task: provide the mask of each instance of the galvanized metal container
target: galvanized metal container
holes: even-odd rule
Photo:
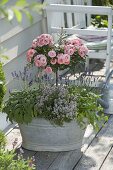
[[[102,99],[103,99],[106,105],[108,105],[108,107],[104,109],[104,112],[109,114],[113,114],[113,80],[111,81],[110,81],[113,74],[113,69],[109,74],[103,87],[102,93],[103,95]]]
[[[20,130],[22,137],[22,146],[27,149],[29,150],[40,151],[51,151],[55,152],[62,151],[68,151],[78,149],[80,149],[82,145],[83,135],[84,137],[85,130],[82,130],[76,121],[72,121],[69,123],[64,123],[64,125],[62,127],[51,124],[50,122],[44,119],[38,118],[37,119],[33,119],[32,122],[27,125],[25,124],[19,124]]]

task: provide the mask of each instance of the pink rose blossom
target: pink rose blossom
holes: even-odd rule
[[[45,68],[45,72],[49,74],[52,73],[52,68],[48,66]]]
[[[53,50],[52,50],[48,52],[48,54],[51,58],[56,57],[56,52]]]
[[[66,62],[65,61],[65,65],[69,65],[70,63],[70,61]]]
[[[55,65],[57,63],[57,59],[51,59],[50,63],[53,65]]]
[[[57,55],[58,61],[57,59],[58,64],[64,64],[64,57],[63,53],[61,53]]]
[[[47,64],[47,60],[45,55],[40,55],[40,61],[42,66],[46,66]]]
[[[45,55],[41,54],[37,55],[34,59],[34,62],[37,67],[43,67],[47,65],[47,60]]]
[[[40,58],[36,56],[34,59],[34,62],[35,66],[40,67],[41,67],[41,63],[39,59]]]
[[[33,40],[32,45],[32,47],[28,50],[27,55],[27,61],[31,63],[35,62],[34,63],[34,64],[36,67],[40,67],[45,70],[46,73],[50,73],[56,69],[57,68],[60,70],[64,68],[64,69],[68,67],[69,63],[70,64],[70,68],[72,68],[72,66],[76,66],[76,62],[77,63],[82,60],[83,60],[84,63],[84,59],[87,55],[88,51],[87,47],[83,44],[82,40],[78,38],[65,41],[63,41],[60,45],[58,44],[56,45],[53,40],[53,37],[49,34],[42,34],[37,37],[37,38]],[[63,68],[62,66],[63,64]]]
[[[68,54],[64,54],[64,64],[67,65],[70,63],[70,56]]]
[[[32,56],[33,58],[33,56],[36,51],[33,49],[29,49],[27,52],[28,57],[29,56]]]
[[[86,56],[84,55],[87,55],[88,51],[88,48],[86,46],[82,45],[78,50],[78,53],[82,58]]]
[[[76,39],[68,40],[67,42],[68,46],[70,44],[75,46],[77,50],[80,46],[84,45],[83,44],[83,41],[81,39],[77,38]]]
[[[41,47],[44,46],[44,39],[37,39],[37,46]]]
[[[44,41],[44,45],[48,45],[50,42],[51,41],[47,38],[45,38]]]
[[[76,50],[77,49],[73,46],[75,45],[70,45],[72,44],[68,45],[65,45],[64,49],[64,53],[69,55],[73,55]]]
[[[41,35],[37,37],[37,46],[41,47],[45,45],[53,45],[53,37],[49,34],[41,34]]]
[[[27,61],[30,62],[31,62],[32,59],[36,51],[33,49],[29,49],[27,52]]]
[[[34,39],[32,43],[32,47],[35,48],[37,47],[37,39]]]

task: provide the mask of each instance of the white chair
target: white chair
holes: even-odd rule
[[[83,13],[82,15],[71,13],[62,13],[54,12],[50,17],[48,13],[47,14],[48,16],[47,17],[49,18],[51,26],[52,25],[62,27],[73,27],[75,25],[80,25],[80,27],[84,27],[86,23],[85,19],[85,15]],[[84,5],[85,1],[86,0],[53,0],[55,1],[51,0],[45,0],[44,2],[48,3],[47,4],[47,5],[55,3],[53,4],[65,4],[72,5],[70,4],[75,5]],[[87,4],[91,3],[92,0],[87,0]],[[88,18],[88,23],[89,21],[90,15]],[[46,24],[49,24],[49,20],[48,23]]]
[[[75,27],[66,28],[65,26],[64,30],[66,33],[71,35],[76,34],[84,36],[93,36],[91,35],[97,36],[101,36],[101,37],[105,36],[106,37],[106,41],[107,43],[105,47],[105,44],[102,42],[97,44],[93,44],[92,46],[88,44],[90,48],[86,66],[87,68],[89,65],[89,59],[93,59],[92,58],[96,59],[100,59],[105,60],[106,65],[105,68],[105,76],[107,76],[109,74],[110,70],[110,62],[112,58],[112,40],[111,42],[112,34],[112,9],[111,7],[93,6],[75,5],[54,4],[51,4],[46,7],[47,17],[48,34],[49,33],[55,33],[59,31],[60,31],[61,27],[52,25],[51,21],[51,17],[54,13],[55,12],[63,14],[66,13],[72,13],[82,15],[84,14],[84,16],[86,15],[90,16],[91,14],[98,15],[107,15],[108,17],[108,28],[106,29],[95,29],[89,28],[89,29],[81,27],[80,25],[76,25]],[[96,47],[98,47],[98,45],[100,50],[98,51]],[[64,26],[63,24],[62,26]],[[56,18],[55,19],[56,21]],[[94,48],[96,49],[93,49]]]

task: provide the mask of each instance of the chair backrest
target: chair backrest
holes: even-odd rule
[[[101,29],[82,29],[79,27],[64,28],[64,32],[65,30],[67,34],[72,34],[89,35],[106,36],[107,38],[107,55],[105,59],[106,59],[106,72],[109,73],[110,64],[111,56],[111,46],[112,28],[112,9],[111,7],[93,6],[76,5],[72,5],[56,4],[51,4],[46,8],[47,14],[47,18],[48,28],[49,33],[55,33],[61,30],[61,28],[59,27],[54,27],[50,22],[50,18],[48,16],[52,16],[54,12],[67,13],[72,13],[82,15],[80,14],[85,14],[92,15],[90,14],[99,15],[107,15],[108,17],[108,29],[103,30]]]
[[[72,13],[62,13],[58,12],[60,13],[56,12],[52,13],[52,16],[49,16],[48,10],[47,13],[47,18],[49,18],[48,23],[49,26],[49,21],[52,25],[62,27],[72,27],[76,25],[79,25],[79,27],[84,27],[86,26],[86,19],[84,14],[81,15]],[[61,4],[76,5],[84,5],[85,1],[86,0],[53,0],[55,1],[51,0],[46,0],[44,1],[48,4]],[[87,4],[91,3],[92,0],[87,0]],[[90,18],[90,17],[91,16],[87,17]],[[88,22],[89,20],[89,19],[87,20]]]

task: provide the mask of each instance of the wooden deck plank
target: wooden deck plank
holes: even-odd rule
[[[23,148],[21,148],[21,146],[15,149],[15,150],[17,154],[20,154],[21,153],[26,160],[29,156],[29,158],[33,156],[35,157],[35,156],[37,152],[35,151],[28,150]],[[22,150],[22,151],[21,152],[21,150]]]
[[[106,159],[105,160],[105,161],[100,169],[101,170],[113,170],[113,148],[112,146],[110,153],[108,154]]]
[[[110,116],[109,120],[105,125],[105,127],[101,129],[101,130],[92,142],[88,149],[86,151],[81,159],[77,165],[74,169],[75,170],[98,170],[101,166],[102,165],[104,160],[106,157],[106,156],[109,152],[113,143],[113,115],[111,116]]]
[[[78,161],[82,155],[81,156],[81,152],[77,150],[68,152],[37,152],[31,151],[24,149],[24,152],[23,157],[27,159],[29,157],[35,156],[36,164],[37,169],[40,170],[72,170],[72,169]],[[89,125],[86,130],[84,137],[83,142],[82,152],[85,152],[87,149],[89,145],[94,138],[96,134],[93,130],[92,126],[90,125]],[[19,128],[17,127],[14,128],[14,129],[10,131],[11,132],[7,134],[8,142],[9,140],[7,148],[11,150],[12,148],[12,143],[16,137],[17,139],[18,137],[18,141],[16,147],[19,145],[21,145],[22,140],[20,134]],[[19,153],[19,149],[18,148],[17,153]]]
[[[58,156],[60,153],[61,152],[37,152],[37,154],[35,156],[35,162],[37,170],[47,170],[52,163]]]
[[[10,132],[11,134],[11,132],[15,127],[16,126],[18,125],[15,123],[13,124],[9,124],[3,131],[6,137]]]
[[[63,166],[65,170],[66,170],[66,166],[68,170],[71,168],[71,170],[73,166],[74,168],[75,163],[80,159],[81,155],[81,153],[76,150],[77,151],[63,152],[40,152],[28,151],[30,150],[23,149],[24,151],[23,155],[26,160],[29,157],[35,156],[37,169],[40,170],[47,170],[49,168],[51,170],[59,165],[59,169],[61,170]],[[18,153],[20,152],[19,150],[22,140],[18,126],[14,127],[14,129],[12,129],[12,125],[10,130],[9,128],[7,133],[6,131],[7,142],[8,141],[7,149],[11,150],[13,147],[12,143],[14,142],[15,138],[18,138],[17,145],[16,143],[15,148],[17,147],[19,148],[15,151]],[[86,130],[84,137],[82,151],[84,152],[87,148],[89,145],[89,144],[95,136],[95,134],[93,130],[92,126],[89,125]],[[75,158],[76,156],[77,154],[77,158]],[[70,164],[70,168],[69,167]]]
[[[83,141],[83,145],[81,149],[82,152],[85,152],[89,146],[92,141],[95,137],[97,133],[97,131],[96,133],[93,129],[93,126],[92,125],[88,125],[86,131],[84,135]]]
[[[7,134],[6,135],[7,144],[6,149],[11,150],[13,149],[13,143],[16,139],[15,146],[14,148],[15,148],[21,144],[22,143],[22,139],[19,128],[18,126],[15,126],[13,130],[12,130]]]
[[[78,161],[81,157],[82,156],[82,152],[79,150],[81,149],[67,152],[61,152],[61,154],[56,158],[54,162],[48,169],[49,170],[72,170],[76,162],[78,162]]]
[[[88,125],[88,126],[85,133],[83,142],[83,146],[81,150],[82,151],[82,152],[80,152],[80,150],[76,150],[67,152],[61,152],[51,165],[48,170],[72,170],[76,163],[78,162],[82,155],[82,153],[83,152],[85,152],[85,151],[91,142],[94,137],[95,137],[96,133],[94,131],[92,126],[90,125]]]

